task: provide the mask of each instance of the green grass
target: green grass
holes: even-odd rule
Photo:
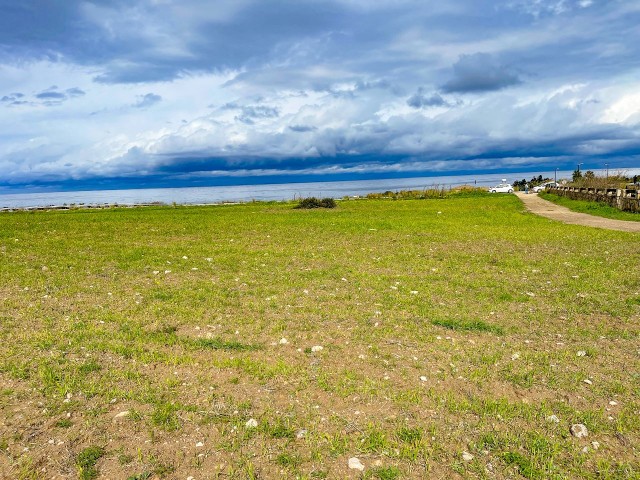
[[[77,465],[80,480],[91,480],[98,477],[98,471],[95,465],[100,458],[105,454],[104,447],[92,446],[84,449],[77,455],[76,462],[76,467]]]
[[[517,198],[468,192],[447,197],[421,198],[405,194],[339,201],[336,209],[295,209],[293,203],[255,203],[233,206],[124,208],[0,214],[0,410],[4,420],[0,443],[7,466],[0,474],[9,478],[64,477],[75,470],[108,478],[164,477],[169,478],[345,478],[348,458],[357,455],[367,467],[361,478],[638,478],[640,387],[640,280],[634,267],[640,264],[639,235],[550,222],[526,212]],[[568,431],[572,423],[585,423],[591,435],[575,440]],[[475,456],[469,463],[460,458],[463,450]]]
[[[546,192],[540,192],[539,195],[544,199],[565,207],[573,211],[612,219],[630,221],[640,221],[640,213],[625,212],[601,202],[593,202],[580,200],[576,200]]]

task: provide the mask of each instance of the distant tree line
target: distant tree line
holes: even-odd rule
[[[513,182],[513,186],[517,188],[524,189],[527,184],[531,187],[539,185],[547,182],[552,180],[549,178],[543,178],[542,175],[538,175],[531,178],[531,180],[527,180],[523,178],[522,180],[517,180]]]
[[[572,178],[572,182],[575,186],[598,187],[610,187],[623,186],[624,184],[631,183],[638,184],[640,181],[640,175],[634,175],[633,177],[627,176],[621,173],[613,173],[607,177],[597,176],[593,171],[588,170],[584,173],[577,169],[573,171]]]

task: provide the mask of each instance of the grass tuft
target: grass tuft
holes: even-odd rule
[[[466,320],[444,319],[431,320],[432,325],[443,327],[451,330],[462,331],[475,331],[493,333],[499,335],[504,335],[504,329],[499,326],[488,324],[480,320]]]
[[[78,469],[80,480],[91,480],[97,477],[99,472],[96,467],[97,462],[105,453],[105,448],[98,446],[90,446],[81,451],[76,458],[76,465]]]

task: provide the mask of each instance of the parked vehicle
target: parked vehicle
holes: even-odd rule
[[[513,193],[513,186],[510,184],[505,183],[501,183],[501,184],[489,188],[489,192],[492,193]]]
[[[538,193],[538,192],[543,191],[548,188],[551,188],[556,186],[556,183],[554,182],[549,182],[533,187],[533,192]]]

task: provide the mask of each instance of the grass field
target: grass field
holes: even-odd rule
[[[442,478],[596,478],[601,479],[640,478],[640,236],[634,234],[561,224],[528,214],[514,195],[487,195],[436,200],[350,200],[331,210],[295,210],[292,203],[8,213],[0,215],[0,324],[0,478],[212,479],[329,478],[403,479]],[[587,438],[572,437],[569,426],[580,423],[589,429]],[[352,456],[365,466],[364,472],[347,467]]]
[[[573,211],[609,218],[620,220],[633,221],[640,221],[640,214],[631,212],[622,211],[616,208],[610,206],[605,203],[580,200],[576,200],[546,192],[540,192],[539,195],[546,200],[568,208]]]

